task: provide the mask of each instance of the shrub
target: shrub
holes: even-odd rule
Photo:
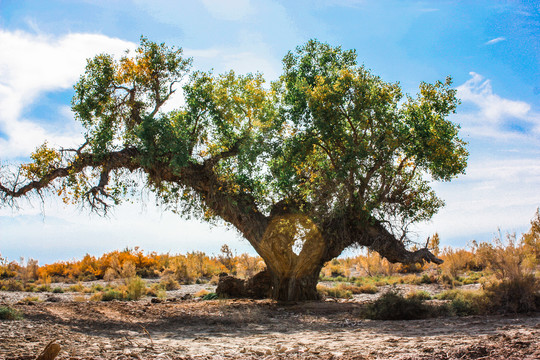
[[[35,302],[39,302],[40,300],[41,299],[37,296],[27,296],[19,301],[19,303],[25,303],[27,304]]]
[[[36,291],[41,292],[50,292],[52,290],[50,286],[45,284],[43,285],[39,285],[41,286],[37,287]]]
[[[436,298],[442,300],[451,300],[448,311],[449,310],[451,314],[461,316],[481,314],[486,313],[488,306],[488,300],[483,291],[465,290],[459,290],[455,289],[445,291],[437,295]]]
[[[168,275],[161,279],[160,284],[162,288],[168,291],[175,290],[180,288],[180,285],[172,276]]]
[[[85,287],[80,283],[76,284],[75,284],[68,287],[68,291],[73,292],[84,292]]]
[[[418,281],[418,284],[430,284],[438,282],[436,281],[438,280],[434,277],[436,276],[431,276],[427,274],[423,274],[417,281]]]
[[[144,295],[146,287],[146,282],[139,277],[133,277],[127,281],[126,286],[127,290],[125,291],[127,292],[126,296],[127,300],[138,300]]]
[[[102,285],[98,284],[93,284],[90,289],[90,292],[95,293],[103,291],[103,289],[104,289]]]
[[[426,291],[415,291],[417,292],[412,292],[407,295],[407,298],[410,299],[417,299],[421,301],[426,300],[431,300],[432,298],[432,296]]]
[[[101,300],[103,301],[122,300],[123,298],[123,293],[118,290],[112,289],[110,289],[100,293],[101,295]]]
[[[359,287],[358,288],[358,293],[374,294],[378,292],[379,291],[377,287],[378,286],[376,286],[372,284],[366,284]],[[355,293],[354,291],[353,293]]]
[[[352,298],[352,293],[350,290],[342,289],[344,288],[338,286],[336,287],[329,287],[322,285],[318,284],[317,287],[318,292],[325,296],[337,298],[345,298],[347,299]]]
[[[154,283],[149,287],[145,290],[145,292],[147,296],[160,298],[162,299],[167,297],[166,292],[162,284],[158,283]]]
[[[56,288],[52,289],[52,292],[55,293],[64,293],[64,290],[60,287],[54,287]]]
[[[103,294],[102,292],[98,292],[91,295],[89,299],[91,301],[103,301]]]
[[[472,266],[476,267],[476,263],[475,254],[473,252],[462,249],[454,249],[449,247],[445,247],[441,256],[444,262],[441,266],[443,273],[450,276],[452,278],[456,278],[460,272],[463,272],[467,270]]]
[[[349,291],[353,294],[364,294],[362,293],[374,294],[378,292],[378,288],[373,284],[364,284],[359,286],[355,284],[356,285],[350,285],[342,283],[338,285],[337,284],[337,288],[344,291]]]
[[[540,298],[540,281],[532,274],[527,274],[519,278],[507,279],[497,282],[485,286],[484,291],[492,311],[501,312],[524,313],[539,310]]]
[[[429,306],[425,305],[420,299],[414,298],[406,298],[395,292],[391,291],[386,293],[372,303],[367,305],[365,312],[365,316],[370,319],[381,320],[405,320],[420,319],[428,317],[432,312]]]
[[[3,291],[24,291],[24,286],[21,281],[20,281],[13,279],[9,279],[1,282],[0,284]]]
[[[0,309],[0,320],[19,320],[23,318],[22,314],[18,311],[10,307],[5,306],[1,306]]]
[[[450,313],[459,316],[475,315],[479,313],[479,309],[477,305],[472,299],[464,297],[457,297],[451,301],[450,306]]]
[[[201,297],[203,301],[204,300],[213,300],[218,299],[218,295],[217,294],[212,292],[213,293],[209,293]]]

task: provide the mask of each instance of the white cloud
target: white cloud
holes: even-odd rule
[[[250,0],[229,0],[225,1],[221,0],[201,0],[207,10],[209,11],[212,16],[219,19],[235,21],[233,20],[239,20],[247,16],[252,10],[250,4]]]
[[[491,85],[491,81],[476,73],[470,72],[471,79],[457,87],[458,92],[457,95],[464,104],[471,104],[475,106],[476,110],[459,114],[459,120],[462,124],[464,129],[470,133],[475,135],[499,138],[504,137],[526,137],[540,135],[540,114],[531,111],[531,105],[523,101],[506,99],[494,93]],[[521,123],[531,128],[531,133],[529,134],[517,131],[512,131],[504,127],[510,122],[517,123]]]
[[[492,45],[506,40],[506,38],[504,37],[499,37],[492,39],[486,42],[485,45]]]
[[[2,48],[0,55],[0,130],[7,135],[8,139],[0,139],[0,152],[2,159],[28,155],[36,146],[46,140],[54,144],[69,146],[74,145],[81,139],[80,127],[74,127],[72,121],[68,121],[72,116],[64,109],[58,109],[68,124],[65,128],[50,129],[23,117],[23,110],[35,102],[38,97],[48,92],[70,89],[84,70],[86,59],[102,52],[120,54],[128,48],[134,48],[133,43],[97,34],[69,34],[59,38],[40,34],[32,34],[25,32],[0,30],[0,41]]]
[[[475,159],[469,163],[467,174],[450,183],[440,183],[434,184],[434,189],[439,196],[446,201],[446,206],[437,213],[433,218],[431,222],[418,225],[416,231],[421,234],[420,241],[438,231],[444,245],[465,246],[469,240],[489,241],[495,236],[499,227],[503,233],[522,232],[528,230],[529,222],[540,203],[540,196],[537,190],[540,186],[540,165],[536,158],[520,158],[500,157],[504,154],[498,154],[492,158]]]

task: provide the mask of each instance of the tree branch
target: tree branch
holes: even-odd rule
[[[72,174],[81,172],[87,167],[93,167],[106,166],[109,170],[120,168],[126,168],[132,171],[140,167],[137,161],[138,150],[133,148],[125,148],[125,149],[100,156],[88,153],[81,154],[74,159],[69,166],[53,169],[44,175],[38,180],[32,181],[22,186],[17,189],[16,183],[14,189],[9,189],[4,185],[0,183],[0,190],[4,195],[12,198],[16,198],[25,196],[32,191],[38,191],[49,186],[55,179],[66,177]]]

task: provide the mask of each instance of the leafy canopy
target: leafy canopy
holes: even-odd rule
[[[198,71],[190,74],[191,59],[184,58],[181,49],[159,45],[142,38],[136,51],[117,60],[108,55],[99,55],[89,60],[86,71],[75,86],[73,110],[85,128],[85,143],[77,150],[55,150],[43,145],[32,156],[34,163],[22,166],[27,178],[41,183],[37,188],[52,186],[70,202],[88,198],[94,207],[107,208],[110,198],[116,203],[140,182],[137,177],[127,175],[126,171],[135,171],[145,175],[144,182],[159,194],[160,199],[187,214],[197,213],[206,218],[223,217],[224,200],[230,208],[246,202],[246,210],[269,215],[279,205],[307,215],[317,223],[341,214],[349,214],[365,220],[401,225],[430,218],[443,204],[430,187],[430,180],[448,180],[465,171],[467,156],[464,143],[458,136],[459,127],[446,118],[457,109],[458,101],[450,79],[433,84],[421,83],[417,96],[404,95],[398,83],[387,83],[357,63],[355,52],[312,40],[285,55],[283,76],[268,86],[260,74],[237,75],[233,71],[220,75]],[[163,106],[180,88],[184,103],[172,111],[166,111]],[[204,173],[195,173],[196,165],[212,171]],[[62,167],[66,173],[50,175]]]

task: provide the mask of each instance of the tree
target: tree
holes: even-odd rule
[[[427,261],[442,263],[426,248],[414,251],[407,250],[407,226],[430,218],[443,204],[429,186],[431,180],[447,181],[464,172],[468,155],[458,135],[458,126],[446,119],[455,110],[458,103],[450,79],[433,84],[421,83],[417,97],[404,96],[399,85],[385,82],[357,63],[355,52],[312,40],[285,55],[283,76],[268,87],[260,74],[238,75],[231,71],[222,75],[195,71],[188,77],[191,59],[182,58],[182,50],[159,45],[143,38],[134,55],[115,60],[110,55],[99,55],[89,60],[85,72],[76,85],[72,109],[85,128],[85,142],[77,149],[53,149],[44,144],[31,155],[33,162],[22,165],[16,173],[3,170],[0,180],[1,204],[14,207],[16,198],[51,189],[70,203],[82,201],[103,213],[143,183],[169,208],[182,214],[208,220],[220,219],[237,229],[264,259],[272,278],[272,298],[282,300],[317,299],[316,285],[321,267],[349,246],[367,246],[392,262],[413,263]],[[163,111],[163,105],[181,86],[186,103],[174,111]]]

